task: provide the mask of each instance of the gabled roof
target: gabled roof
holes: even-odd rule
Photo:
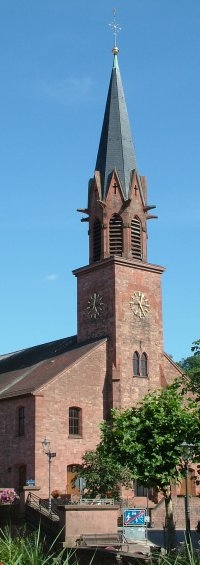
[[[102,192],[102,199],[105,200],[108,192],[109,184],[113,170],[116,169],[124,196],[124,199],[127,200],[129,196],[131,173],[132,169],[137,169],[135,152],[133,144],[127,109],[126,105],[117,56],[118,48],[114,49],[114,58],[113,65],[107,99],[103,123],[95,169],[100,172]]]
[[[3,357],[0,361],[0,400],[12,397],[30,394],[35,392],[62,372],[78,361],[105,340],[106,339],[92,340],[83,344],[77,344],[77,336],[66,338],[29,348]]]

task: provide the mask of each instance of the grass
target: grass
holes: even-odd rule
[[[155,563],[159,565],[200,565],[200,553],[196,550],[193,547],[191,541],[189,544],[186,542],[176,550],[172,551],[170,554],[166,555],[155,556],[149,564],[150,565]]]
[[[62,565],[69,565],[69,559],[72,555],[72,552],[68,552],[64,557],[64,552],[67,553],[64,549],[58,554],[54,548],[56,540],[48,549],[46,546],[44,540],[41,540],[40,529],[32,534],[27,534],[25,529],[19,531],[13,538],[10,528],[7,526],[4,530],[0,529],[0,565],[59,565],[62,560]]]

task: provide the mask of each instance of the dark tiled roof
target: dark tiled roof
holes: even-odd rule
[[[110,82],[107,99],[101,135],[96,164],[96,170],[100,172],[102,191],[102,199],[106,198],[112,173],[116,168],[124,195],[125,200],[129,198],[129,194],[131,175],[131,171],[137,169],[135,153],[132,138],[128,115],[118,63],[117,59],[117,55],[114,55],[114,62]]]
[[[4,356],[0,361],[0,400],[5,398],[23,395],[33,393],[61,372],[66,369],[71,365],[79,360],[93,349],[99,345],[104,339],[92,341],[82,344],[77,344],[77,336],[54,341],[49,343],[40,345],[11,354],[8,357]]]

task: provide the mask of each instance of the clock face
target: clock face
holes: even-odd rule
[[[88,302],[88,306],[87,308],[89,317],[93,319],[95,319],[99,318],[103,310],[103,301],[102,296],[98,293],[93,293],[89,298]]]
[[[130,303],[130,307],[134,314],[140,318],[144,318],[148,313],[150,307],[148,303],[148,300],[145,295],[142,291],[135,291],[132,296],[131,294]]]

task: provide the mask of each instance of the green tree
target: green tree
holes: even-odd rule
[[[192,346],[191,349],[194,353],[194,355],[200,355],[200,339],[195,341],[194,341]]]
[[[179,363],[180,367],[182,368],[186,376],[185,383],[186,381],[186,386],[187,390],[197,395],[198,400],[200,400],[200,340],[198,340],[193,342],[191,349],[193,355],[183,359]]]
[[[122,484],[128,487],[131,483],[131,473],[129,469],[118,462],[114,461],[112,457],[106,452],[105,452],[103,444],[99,444],[95,451],[86,451],[82,459],[82,464],[80,468],[77,468],[77,472],[73,482],[75,483],[77,478],[83,479],[86,485],[86,497],[94,498],[98,495],[104,498],[105,497],[110,496],[116,499],[119,497],[120,485]]]
[[[143,401],[138,405],[122,412],[113,409],[111,422],[102,424],[102,439],[101,444],[105,458],[106,453],[112,460],[114,464],[126,465],[130,470],[133,478],[139,480],[144,486],[157,488],[164,494],[166,514],[166,526],[168,533],[168,547],[173,546],[173,534],[174,528],[171,490],[170,485],[172,481],[179,482],[184,473],[181,463],[182,442],[186,440],[189,443],[193,443],[195,437],[195,455],[199,454],[199,415],[194,406],[181,395],[178,383],[174,383],[163,390],[150,393],[144,397]]]

